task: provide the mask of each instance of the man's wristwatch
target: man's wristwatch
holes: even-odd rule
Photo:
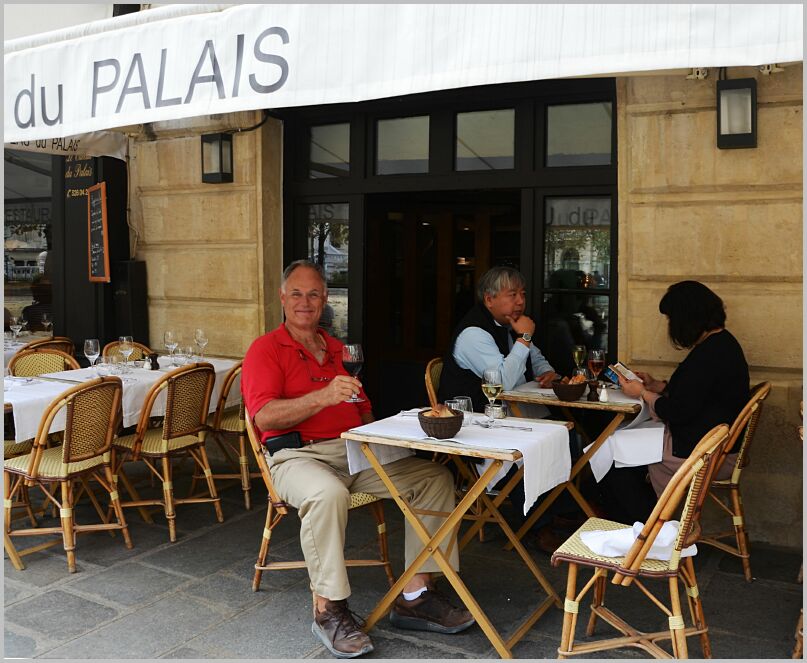
[[[528,333],[522,333],[518,338],[522,339],[528,343],[530,343],[532,339],[532,334]]]

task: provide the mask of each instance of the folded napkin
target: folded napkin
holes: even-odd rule
[[[644,527],[644,523],[636,521],[633,526],[622,529],[607,531],[598,530],[585,532],[581,532],[581,540],[595,554],[607,557],[621,557],[627,554]],[[669,561],[673,550],[673,546],[679,530],[679,521],[669,521],[664,523],[646,557],[650,559]],[[697,555],[697,549],[694,544],[682,550],[682,558]]]
[[[70,388],[70,384],[37,380],[27,383],[18,378],[4,377],[4,385],[12,385],[8,390],[4,390],[4,402],[12,404],[15,433],[15,441],[20,442],[32,438],[36,435],[42,415],[46,407],[61,394]],[[64,407],[51,424],[50,432],[64,431],[66,420]]]
[[[540,495],[569,479],[571,464],[568,440],[568,432],[565,426],[518,418],[509,418],[498,423],[532,429],[523,431],[512,428],[485,428],[475,425],[464,427],[448,441],[480,448],[518,450],[522,455],[525,467],[524,478],[525,501],[524,508],[525,515]],[[418,419],[405,413],[397,415],[350,430],[362,434],[413,440],[429,439],[420,426]],[[359,443],[347,440],[349,471],[354,474],[354,466],[365,470],[365,465],[357,462],[363,459]],[[397,451],[394,460],[403,456],[400,452],[409,450],[383,445],[374,445],[373,448],[386,447],[384,453]],[[351,456],[357,453],[356,464],[350,466]],[[503,466],[497,476],[501,478],[508,469]],[[476,421],[482,416],[477,414],[473,416]],[[491,487],[498,479],[494,478]]]

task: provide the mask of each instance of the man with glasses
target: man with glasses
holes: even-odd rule
[[[353,658],[374,650],[368,635],[363,633],[346,603],[350,590],[344,560],[345,531],[350,492],[364,492],[387,498],[392,496],[372,468],[349,475],[345,442],[339,437],[342,432],[374,420],[370,403],[359,380],[347,374],[341,361],[343,343],[328,335],[319,325],[327,297],[327,285],[318,265],[301,259],[286,267],[279,292],[286,322],[253,342],[244,358],[242,374],[242,394],[264,444],[272,478],[281,498],[297,509],[301,521],[300,540],[315,598],[313,632],[337,658]],[[469,611],[454,607],[432,584],[430,573],[440,569],[430,558],[398,596],[390,614],[390,623],[401,628],[456,634],[475,623]],[[455,506],[453,479],[447,467],[412,456],[388,463],[387,472],[415,509],[449,513]],[[407,522],[405,530],[405,551],[407,567],[422,550],[422,544]],[[424,525],[433,534],[445,519],[437,516],[423,516]],[[458,569],[458,549],[453,541],[448,559],[453,568]],[[355,392],[363,402],[346,402]],[[287,448],[282,448],[291,437],[295,438]]]

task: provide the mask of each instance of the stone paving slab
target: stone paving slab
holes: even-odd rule
[[[84,595],[129,607],[133,607],[148,603],[153,603],[159,596],[174,591],[178,586],[189,583],[187,577],[166,572],[135,562],[126,562],[95,574],[78,577],[69,584],[70,589],[80,592]]]

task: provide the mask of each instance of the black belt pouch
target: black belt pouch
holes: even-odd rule
[[[265,450],[271,456],[277,451],[288,448],[296,449],[304,446],[299,431],[292,431],[287,433],[266,439],[262,444]]]

